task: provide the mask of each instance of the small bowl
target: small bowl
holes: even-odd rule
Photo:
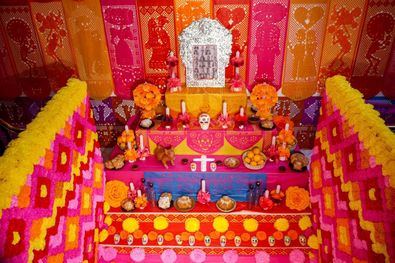
[[[135,171],[138,170],[139,166],[137,164],[133,164],[131,167],[131,170]]]
[[[187,165],[189,163],[189,159],[185,158],[184,157],[181,161],[181,162],[183,165]]]
[[[215,161],[216,165],[218,166],[222,166],[223,165],[223,161],[219,160]]]

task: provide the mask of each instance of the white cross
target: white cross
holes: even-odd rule
[[[200,160],[201,164],[201,172],[206,172],[207,170],[207,162],[210,162],[216,160],[213,158],[207,158],[207,156],[202,154],[200,158],[194,158],[193,161],[199,162]]]

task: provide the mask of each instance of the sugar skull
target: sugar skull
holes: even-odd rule
[[[268,242],[271,247],[275,245],[275,238],[273,236],[269,236],[268,238]]]
[[[210,125],[210,117],[207,113],[203,113],[199,115],[199,123],[202,130],[208,130]]]
[[[251,239],[251,244],[254,246],[252,247],[256,247],[258,244],[258,238],[255,236],[254,235]]]
[[[234,240],[235,246],[239,247],[241,243],[241,239],[240,236],[235,236]]]
[[[175,238],[176,242],[178,245],[182,245],[182,240],[180,235],[176,235]]]
[[[195,239],[194,235],[190,235],[188,241],[189,241],[189,245],[192,246],[196,245],[195,244]]]
[[[210,236],[205,236],[204,238],[204,242],[205,246],[210,246],[211,242],[211,240]]]
[[[142,245],[147,245],[148,241],[148,237],[145,233],[142,237]]]
[[[299,235],[299,241],[302,246],[306,246],[307,240],[305,236],[303,235]]]
[[[164,239],[163,235],[158,235],[157,240],[158,245],[162,245],[164,241]]]
[[[220,238],[220,243],[221,247],[225,247],[226,245],[226,238],[223,234]]]
[[[115,234],[114,237],[114,244],[119,244],[120,240],[121,239],[120,234]]]
[[[132,245],[134,240],[133,235],[132,236],[131,234],[127,236],[127,243],[128,245]]]
[[[284,235],[284,242],[285,246],[290,246],[291,242],[291,237],[286,235],[285,237]]]

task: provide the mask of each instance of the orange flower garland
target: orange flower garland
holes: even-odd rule
[[[272,86],[268,84],[264,83],[265,84],[259,84],[255,86],[254,87],[250,96],[250,99],[253,105],[257,108],[258,108],[257,116],[258,116],[262,119],[272,119],[271,108],[277,103],[278,99],[276,89]]]
[[[143,109],[143,112],[142,117],[145,118],[153,118],[155,115],[155,109],[159,104],[161,99],[161,95],[159,90],[158,87],[152,84],[148,83],[138,85],[134,90],[133,93],[134,101],[135,105]]]
[[[117,180],[114,180],[106,182],[104,197],[105,201],[112,207],[117,208],[121,206],[121,203],[123,199],[127,198],[128,188],[124,182]]]
[[[136,145],[134,132],[131,130],[124,130],[121,135],[117,139],[117,145],[123,150],[125,150],[127,147],[127,143],[130,142],[132,148],[135,148]]]
[[[291,187],[287,187],[289,188],[286,190],[286,206],[290,208],[290,209],[294,209],[300,211],[302,211],[306,209],[310,205],[310,201],[309,192],[306,190],[302,188],[295,186]]]

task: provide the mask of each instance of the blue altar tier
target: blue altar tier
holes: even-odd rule
[[[216,201],[223,195],[227,195],[236,200],[237,201],[246,201],[246,197],[249,184],[254,184],[259,180],[261,183],[261,189],[266,189],[266,184],[267,176],[263,173],[241,173],[233,172],[231,173],[223,172],[149,172],[144,172],[144,177],[147,183],[151,182],[154,183],[154,188],[158,198],[159,193],[170,192],[173,196],[173,200],[183,195],[187,195],[196,199],[196,195],[200,189],[202,179],[206,179],[206,191],[210,191],[212,201]]]

